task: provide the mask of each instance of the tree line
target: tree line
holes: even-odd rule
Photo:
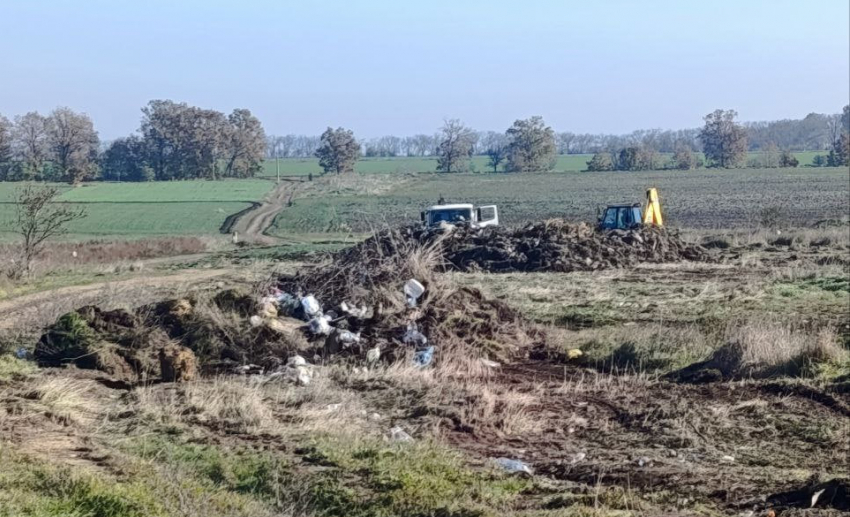
[[[93,179],[125,181],[138,181],[233,177],[251,177],[261,170],[266,148],[266,138],[261,122],[246,109],[235,109],[229,115],[213,110],[200,108],[167,100],[152,100],[142,110],[142,119],[138,133],[102,145],[90,116],[64,107],[58,108],[45,117],[34,111],[10,120],[0,114],[0,180],[33,180],[64,181],[74,184]]]
[[[718,109],[704,117],[704,125],[694,135],[704,157],[697,156],[693,137],[682,138],[675,142],[669,155],[663,154],[659,147],[638,139],[627,141],[623,147],[596,152],[587,164],[587,171],[679,169],[688,170],[704,166],[724,168],[735,168],[743,166],[776,167],[795,167],[800,164],[789,148],[780,149],[774,142],[767,142],[757,164],[747,161],[749,131],[745,125],[736,122],[737,113],[733,110]],[[513,172],[544,171],[553,169],[559,153],[558,136],[538,115],[527,119],[517,120],[504,134],[489,132],[484,137],[457,119],[447,120],[435,137],[436,171],[446,173],[470,171],[472,157],[478,153],[488,156],[488,166],[495,172]],[[329,129],[320,137],[315,154],[325,172],[341,173],[353,171],[355,163],[360,158],[364,146],[357,141],[352,131],[344,128]],[[850,164],[850,106],[845,106],[842,114],[833,118],[829,154],[818,165],[841,166]]]
[[[562,132],[554,132],[557,154],[577,154],[612,153],[631,147],[650,149],[658,153],[671,154],[686,148],[694,152],[701,152],[700,128],[676,130],[644,129],[621,135]],[[830,150],[838,135],[836,131],[840,126],[842,114],[819,114],[813,113],[800,120],[790,119],[766,122],[746,122],[742,125],[747,134],[747,151],[770,151],[774,145],[787,151]],[[435,157],[443,136],[441,131],[430,134],[419,134],[405,137],[387,136],[359,140],[362,157]],[[267,141],[267,158],[312,158],[321,144],[321,137],[289,134],[284,136],[268,136]],[[472,130],[470,136],[474,155],[486,156],[496,140],[505,137],[502,132]]]

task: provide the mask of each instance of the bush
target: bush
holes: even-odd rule
[[[610,171],[614,169],[613,159],[610,153],[604,152],[602,153],[596,153],[591,160],[587,162],[587,171]]]

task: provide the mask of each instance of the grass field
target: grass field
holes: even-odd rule
[[[396,158],[364,158],[358,161],[355,166],[355,171],[362,174],[411,173],[418,172],[436,172],[436,157],[398,157]],[[297,175],[320,174],[323,170],[319,167],[317,159],[290,158],[292,159],[281,159],[279,164],[280,174],[286,176]],[[554,171],[559,172],[578,172],[586,169],[586,163],[592,158],[592,154],[559,155]],[[487,164],[488,160],[487,156],[475,156],[472,160],[473,172],[491,172],[491,168]],[[801,166],[810,165],[814,156],[827,154],[822,151],[807,151],[794,153],[799,161]],[[260,176],[267,177],[276,177],[278,166],[275,160],[266,160]],[[757,158],[762,153],[752,152],[747,158]]]
[[[269,180],[249,180],[159,182],[143,183],[92,183],[76,188],[59,185],[63,191],[58,201],[84,205],[87,212],[86,218],[73,222],[69,227],[69,238],[106,237],[141,237],[148,236],[217,234],[220,226],[228,215],[238,212],[263,197],[275,184]],[[14,183],[0,183],[0,239],[10,239],[11,222],[14,217],[14,208],[11,203],[15,190],[21,185]]]
[[[497,175],[464,174],[460,175],[425,174],[400,179],[395,188],[384,185],[379,196],[339,189],[339,195],[329,195],[325,192],[301,199],[278,216],[272,231],[275,235],[286,236],[295,233],[336,232],[365,232],[385,224],[397,224],[398,220],[414,221],[422,208],[435,203],[442,194],[448,201],[498,204],[502,223],[514,224],[554,217],[594,221],[597,206],[611,203],[642,202],[646,187],[659,187],[667,223],[675,226],[697,228],[741,227],[757,224],[760,210],[773,207],[793,225],[808,225],[820,219],[844,217],[850,209],[847,193],[847,169],[754,169],[719,171],[659,171],[632,173],[595,173],[568,175],[549,174]]]

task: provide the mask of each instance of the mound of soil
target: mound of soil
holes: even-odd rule
[[[707,260],[710,254],[704,247],[683,242],[676,232],[652,226],[639,226],[629,230],[617,230],[599,231],[584,222],[575,224],[556,219],[532,224],[516,230],[494,227],[477,230],[469,228],[459,228],[447,235],[444,242],[446,260],[456,269],[464,271],[479,269],[492,272],[509,271],[541,271],[564,272],[629,267],[642,262],[674,262],[684,260]]]
[[[651,226],[640,226],[627,230],[598,230],[585,223],[571,223],[557,218],[516,229],[502,227],[472,228],[468,226],[459,226],[436,230],[413,226],[382,231],[354,247],[339,252],[332,257],[334,264],[351,266],[353,270],[345,273],[346,279],[361,277],[374,277],[379,266],[397,255],[406,255],[413,246],[432,247],[442,260],[444,268],[463,271],[516,272],[567,272],[629,267],[642,262],[662,263],[686,260],[703,261],[712,260],[713,256],[705,247],[684,242],[675,231]]]
[[[160,366],[157,354],[158,350],[182,348],[171,340],[169,336],[160,329],[148,327],[137,313],[131,313],[124,310],[104,311],[94,306],[85,306],[62,316],[46,330],[35,347],[34,356],[41,366],[63,366],[72,364],[80,368],[102,370],[115,378],[127,381],[134,381],[159,376]]]

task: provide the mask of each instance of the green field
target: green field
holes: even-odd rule
[[[362,158],[355,164],[355,171],[364,174],[376,174],[430,172],[436,172],[436,157],[398,157],[396,158]],[[323,170],[318,166],[318,159],[290,158],[279,160],[279,169],[282,176],[321,174]],[[592,154],[572,154],[568,155],[559,155],[554,172],[579,172],[586,169],[586,163],[592,158]],[[810,165],[817,154],[826,155],[826,151],[806,151],[794,153],[799,161],[801,166]],[[492,172],[487,164],[488,160],[487,156],[474,156],[472,161],[473,172]],[[261,177],[275,177],[278,169],[278,163],[274,160],[265,160],[264,169],[260,174]],[[762,153],[752,152],[748,154],[748,159],[757,158]]]
[[[91,183],[75,188],[70,188],[66,185],[58,185],[63,191],[58,200],[86,207],[87,217],[73,222],[69,227],[70,238],[106,237],[136,237],[174,235],[202,235],[217,234],[226,217],[249,206],[251,202],[259,201],[275,184],[267,180],[250,180],[154,182],[148,183]],[[11,203],[15,190],[21,186],[16,183],[0,183],[0,239],[12,238],[11,225],[14,215],[14,207]]]
[[[597,206],[611,203],[642,202],[646,187],[659,187],[666,220],[670,225],[694,228],[722,228],[751,226],[757,223],[762,209],[775,207],[795,225],[808,225],[820,219],[844,217],[850,210],[847,187],[847,170],[839,168],[762,169],[626,172],[572,174],[423,174],[399,179],[395,187],[385,188],[378,196],[341,191],[334,196],[325,191],[297,201],[278,216],[270,233],[284,237],[300,233],[359,233],[404,221],[413,222],[422,208],[435,203],[442,194],[448,202],[471,202],[477,205],[497,203],[503,224],[518,224],[555,217],[589,221],[595,220]]]

